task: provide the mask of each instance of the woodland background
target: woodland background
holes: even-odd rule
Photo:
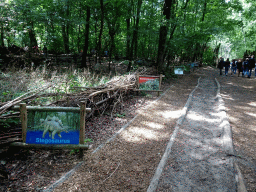
[[[97,54],[97,63],[101,62],[106,50],[110,60],[121,58],[129,60],[126,71],[130,71],[134,60],[143,58],[152,61],[157,68],[159,72],[167,71],[174,61],[199,61],[205,64],[211,65],[216,63],[219,56],[237,58],[242,58],[245,51],[255,51],[255,37],[256,15],[252,14],[256,11],[256,2],[252,0],[25,0],[4,0],[0,5],[0,44],[2,48],[12,46],[25,47],[33,52],[36,46],[42,51],[45,44],[49,53],[59,54],[61,53],[78,55],[82,57],[80,67],[86,67],[86,56]]]

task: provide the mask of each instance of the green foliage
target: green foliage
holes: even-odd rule
[[[79,152],[79,149],[72,149],[69,154],[71,155],[75,154]]]
[[[168,70],[166,71],[165,71],[164,75],[165,73],[165,78],[164,76],[163,80],[172,78],[176,78],[179,76],[177,75],[173,72],[174,71]]]
[[[190,70],[190,66],[186,65],[181,65],[184,67],[184,71],[189,72]]]
[[[69,154],[71,155],[75,154],[79,152],[79,149],[72,149]],[[83,141],[86,143],[94,142],[93,141],[93,140],[89,138],[87,138]]]
[[[142,96],[146,96],[148,94],[144,91],[140,91],[140,95]]]
[[[11,118],[7,119],[0,119],[0,127],[8,128],[11,127],[15,127],[19,125],[20,123],[20,122],[19,118]]]
[[[83,141],[86,143],[94,142],[93,141],[93,140],[89,138],[87,138]]]
[[[214,60],[214,56],[215,56],[212,50],[210,49],[206,49],[208,50],[204,52],[203,59],[203,64],[206,65],[211,66],[215,65]]]
[[[125,113],[119,114],[117,112],[116,116],[120,118],[121,118],[125,117],[126,114]]]

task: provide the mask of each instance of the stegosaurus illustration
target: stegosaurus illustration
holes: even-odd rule
[[[58,117],[52,116],[54,117],[47,116],[46,119],[40,119],[40,123],[42,123],[39,125],[44,127],[44,131],[42,137],[43,139],[48,131],[49,132],[49,136],[53,139],[56,134],[61,138],[61,132],[66,132],[66,133],[68,132],[64,127],[61,121]]]

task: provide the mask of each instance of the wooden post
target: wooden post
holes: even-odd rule
[[[160,73],[159,82],[159,91],[160,89],[161,91],[161,87],[162,79],[163,75],[161,74]],[[158,97],[160,95],[160,91],[158,93]]]
[[[85,139],[85,124],[86,108],[86,101],[82,101],[84,102],[81,102],[80,107],[80,129],[79,140],[79,144],[82,144],[83,146]],[[79,152],[79,157],[82,158],[83,158],[83,154],[84,150],[82,149],[80,149]]]
[[[26,139],[27,127],[27,114],[26,103],[21,103],[20,106],[20,117],[22,128],[22,139],[23,143],[26,143]]]
[[[71,98],[67,97],[67,106],[70,106],[70,99]]]
[[[138,90],[140,86],[139,81],[140,77],[138,73],[137,76],[137,84]],[[139,94],[139,92],[137,92],[137,97]]]

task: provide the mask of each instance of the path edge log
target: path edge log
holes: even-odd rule
[[[79,142],[80,145],[84,145],[85,135],[85,124],[86,108],[86,101],[82,101],[80,105],[80,127]],[[84,150],[83,149],[79,149],[79,158],[82,158],[84,153]]]

